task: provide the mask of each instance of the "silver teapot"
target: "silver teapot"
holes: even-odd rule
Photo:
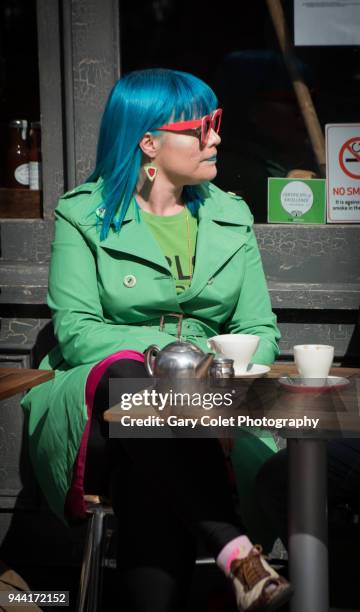
[[[179,379],[207,379],[209,369],[215,356],[211,353],[205,353],[197,346],[181,339],[181,327],[183,315],[176,315],[179,319],[177,330],[177,334],[178,340],[171,343],[161,349],[155,344],[150,345],[144,352],[145,359],[144,364],[149,375],[156,378]],[[161,331],[164,325],[164,317],[161,317],[160,326]]]

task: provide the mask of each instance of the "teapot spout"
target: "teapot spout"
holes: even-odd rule
[[[211,353],[207,353],[200,363],[196,366],[195,371],[195,378],[198,379],[205,378],[207,375],[210,367],[214,359],[214,355]]]

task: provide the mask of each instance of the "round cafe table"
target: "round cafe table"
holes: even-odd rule
[[[330,375],[350,378],[350,383],[344,389],[343,395],[337,391],[302,393],[295,393],[279,385],[276,379],[283,376],[293,376],[297,374],[294,364],[279,363],[271,366],[270,372],[258,380],[261,384],[257,393],[257,407],[261,396],[261,415],[270,418],[298,418],[305,415],[314,418],[319,418],[319,427],[312,431],[301,431],[291,428],[275,430],[286,439],[289,457],[288,482],[288,529],[289,535],[288,546],[290,579],[295,591],[290,603],[290,612],[329,612],[329,606],[327,495],[327,439],[339,436],[356,437],[360,436],[360,412],[359,408],[360,396],[360,368],[332,368]],[[124,413],[118,404],[105,411],[104,418],[110,423],[119,422]],[[248,414],[253,414],[251,406]]]

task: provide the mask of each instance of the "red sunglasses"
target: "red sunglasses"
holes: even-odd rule
[[[222,113],[223,112],[221,108],[214,111],[211,115],[207,115],[199,119],[185,121],[181,121],[164,125],[155,129],[159,130],[170,131],[181,131],[201,128],[201,145],[205,146],[212,128],[217,133],[219,133],[221,123]]]

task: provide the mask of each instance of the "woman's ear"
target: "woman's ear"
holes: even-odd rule
[[[158,151],[160,143],[159,144],[159,139],[154,136],[151,132],[146,132],[145,134],[139,143],[139,146],[145,155],[151,159],[154,159]]]

